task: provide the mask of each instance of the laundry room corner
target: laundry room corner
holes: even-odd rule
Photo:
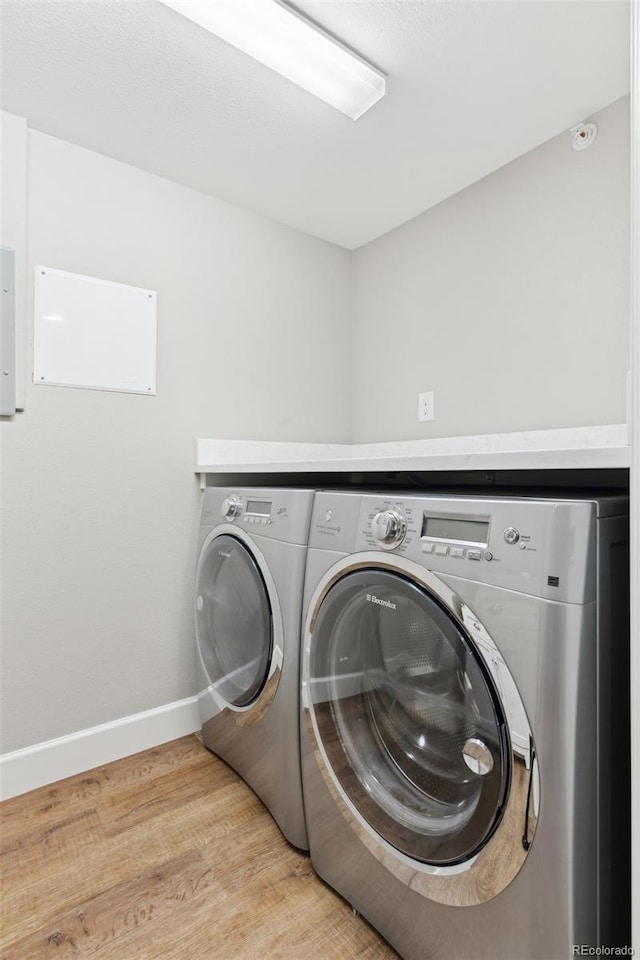
[[[33,960],[73,953],[75,960],[566,960],[578,956],[635,956],[640,947],[640,0],[465,2],[409,0],[0,0],[0,769],[2,960]]]

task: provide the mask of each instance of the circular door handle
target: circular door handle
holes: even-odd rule
[[[489,748],[480,739],[474,738],[470,738],[465,743],[463,747],[463,755],[465,763],[472,772],[483,776],[489,773],[493,769],[494,763],[493,756]]]

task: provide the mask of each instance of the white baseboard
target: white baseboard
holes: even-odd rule
[[[6,799],[189,734],[201,729],[197,697],[191,697],[55,739],[5,754],[0,756],[0,799]]]

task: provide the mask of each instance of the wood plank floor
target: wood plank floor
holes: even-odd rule
[[[39,960],[43,958],[90,958],[94,960],[250,960],[397,960],[397,955],[351,908],[313,873],[309,859],[288,844],[259,800],[233,771],[210,754],[195,734],[0,803],[0,955],[3,960]]]

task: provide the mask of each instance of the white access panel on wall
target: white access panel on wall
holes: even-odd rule
[[[156,355],[157,295],[154,291],[75,274],[43,266],[36,266],[35,287],[34,382],[43,385],[67,386],[153,395],[156,389]]]

